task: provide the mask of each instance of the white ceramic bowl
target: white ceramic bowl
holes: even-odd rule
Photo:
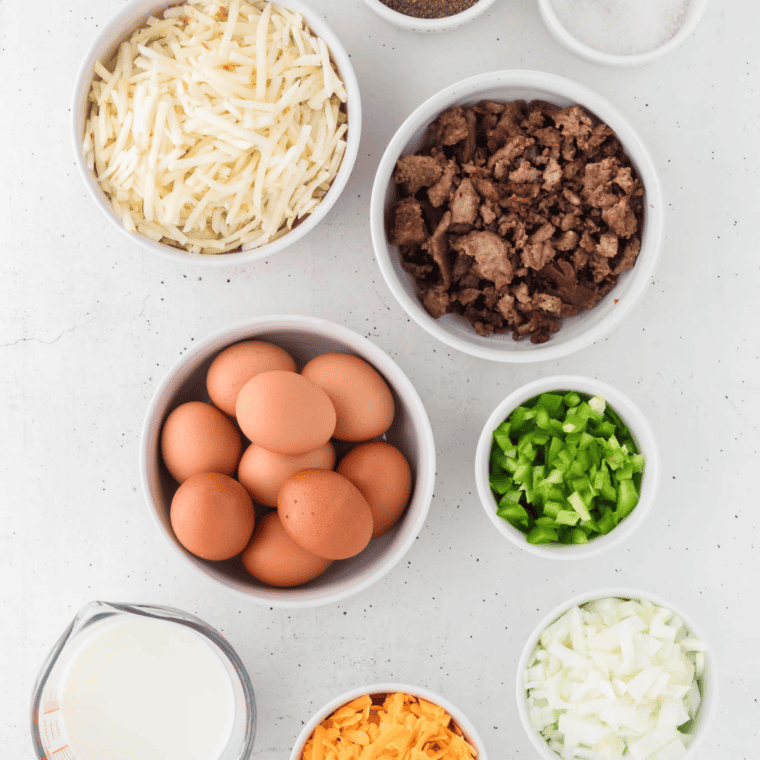
[[[507,362],[529,362],[559,358],[586,346],[604,336],[630,314],[649,281],[659,256],[663,232],[663,203],[658,172],[644,144],[625,118],[604,98],[583,86],[567,79],[543,72],[518,70],[493,72],[473,77],[449,86],[426,101],[409,116],[393,137],[380,162],[373,185],[370,208],[370,224],[375,255],[386,283],[401,306],[426,331],[451,347],[481,358]],[[516,342],[509,333],[480,337],[464,317],[450,313],[436,320],[426,311],[418,299],[414,279],[402,266],[397,248],[388,242],[386,224],[390,208],[397,197],[391,178],[398,157],[414,153],[424,145],[428,125],[443,111],[452,106],[477,103],[481,99],[504,101],[540,99],[562,106],[578,103],[596,115],[616,132],[644,185],[646,194],[641,251],[633,269],[621,273],[615,288],[592,309],[564,321],[561,329],[544,344],[531,344],[527,338]]]
[[[452,703],[440,696],[424,688],[396,683],[380,683],[361,686],[350,690],[331,700],[312,716],[300,732],[288,760],[301,760],[302,749],[316,727],[336,710],[343,705],[363,695],[384,695],[390,693],[400,692],[412,695],[438,705],[444,709],[454,720],[461,730],[466,740],[478,751],[477,760],[488,760],[483,743],[474,726],[466,716]]]
[[[180,264],[195,264],[213,266],[231,266],[257,261],[282,250],[302,239],[325,217],[343,191],[351,173],[357,155],[361,132],[362,114],[358,82],[348,54],[339,40],[326,23],[321,13],[302,0],[278,0],[279,5],[301,14],[312,31],[325,40],[346,88],[348,121],[347,144],[340,168],[328,191],[314,211],[296,224],[291,231],[274,241],[247,251],[235,251],[224,254],[197,254],[163,243],[154,241],[139,233],[131,233],[126,230],[83,158],[82,145],[88,96],[95,62],[106,63],[111,59],[121,42],[142,26],[149,16],[160,14],[168,7],[180,4],[182,0],[131,0],[97,35],[85,57],[76,80],[72,109],[72,135],[77,167],[90,195],[107,218],[126,236],[148,250]]]
[[[608,53],[585,44],[570,33],[560,20],[553,6],[552,0],[538,0],[539,10],[545,24],[553,37],[572,53],[590,62],[603,65],[621,67],[641,65],[661,57],[681,44],[696,29],[704,14],[709,0],[690,0],[684,21],[671,38],[661,45],[647,52],[629,55]]]
[[[175,556],[217,586],[226,588],[241,597],[272,607],[312,607],[338,601],[367,588],[391,569],[409,549],[422,527],[431,502],[435,475],[435,452],[432,430],[422,401],[405,374],[389,356],[369,340],[348,328],[319,318],[293,315],[274,315],[254,318],[221,330],[202,341],[180,359],[161,382],[148,407],[141,435],[140,452],[140,473],[143,490],[151,515]],[[160,454],[160,437],[163,421],[173,408],[189,400],[208,400],[205,388],[205,375],[212,360],[223,348],[240,341],[253,338],[270,341],[290,352],[300,368],[311,358],[324,352],[339,351],[358,355],[376,368],[391,388],[396,406],[395,419],[384,437],[403,452],[410,464],[413,476],[413,490],[409,505],[401,520],[386,534],[373,540],[361,553],[349,559],[333,563],[327,571],[310,583],[294,588],[275,588],[259,582],[247,573],[238,558],[223,562],[209,562],[196,557],[183,548],[174,535],[169,518],[169,507],[177,485],[164,466]]]
[[[407,15],[392,9],[379,0],[364,0],[365,4],[383,20],[404,30],[423,33],[447,31],[457,28],[475,19],[492,6],[495,0],[478,0],[473,5],[461,12],[453,15],[435,19],[425,19]]]
[[[707,644],[707,640],[690,617],[679,608],[655,594],[628,588],[604,588],[577,595],[559,606],[546,616],[536,627],[526,642],[517,666],[516,685],[517,706],[522,724],[532,744],[542,760],[557,760],[558,755],[548,747],[544,740],[533,728],[528,717],[523,676],[529,659],[543,631],[572,607],[582,605],[594,600],[610,597],[637,600],[647,600],[657,605],[671,610],[681,618],[689,631]],[[699,682],[702,702],[694,722],[696,735],[682,760],[691,760],[702,743],[715,716],[718,698],[718,675],[713,653],[708,644],[704,676]]]
[[[489,417],[478,440],[475,456],[475,477],[478,494],[486,514],[498,531],[520,548],[536,556],[559,560],[582,559],[592,557],[619,545],[628,538],[642,525],[653,506],[660,480],[660,458],[653,432],[642,412],[624,393],[601,381],[583,376],[552,376],[531,382],[517,389],[503,400]],[[516,407],[544,392],[572,390],[591,395],[600,395],[620,415],[645,459],[639,501],[630,514],[608,534],[599,536],[582,545],[566,545],[557,543],[536,545],[528,543],[524,534],[496,514],[497,506],[489,485],[489,460],[492,443],[492,433],[511,413]]]

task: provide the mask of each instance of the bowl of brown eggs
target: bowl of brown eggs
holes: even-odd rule
[[[398,365],[371,341],[341,325],[309,316],[260,316],[221,330],[199,343],[170,370],[154,394],[145,417],[140,446],[141,481],[151,515],[175,555],[207,579],[240,595],[269,606],[304,607],[336,602],[369,586],[392,568],[408,550],[422,527],[432,498],[435,470],[435,450],[430,422],[419,395]]]

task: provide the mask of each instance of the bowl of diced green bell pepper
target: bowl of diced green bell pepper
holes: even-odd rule
[[[499,532],[530,553],[559,560],[594,556],[623,542],[643,523],[653,504],[659,481],[659,456],[653,432],[641,410],[622,392],[596,379],[578,376],[554,376],[531,382],[513,392],[494,410],[483,428],[476,451],[475,464],[477,490],[487,515]]]

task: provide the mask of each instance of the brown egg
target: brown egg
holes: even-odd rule
[[[337,472],[352,482],[360,491],[372,508],[374,528],[372,538],[382,535],[394,525],[403,513],[409,501],[412,483],[411,472],[408,462],[401,452],[391,444],[373,441],[358,445],[345,455],[337,468]]]
[[[336,414],[333,405],[325,391],[309,380],[296,373],[278,370],[258,374],[246,383],[239,393],[236,405],[236,416],[241,429],[250,440],[263,448],[280,454],[299,455],[315,450],[329,441],[335,428]]]
[[[199,472],[218,472],[228,475],[234,474],[242,453],[242,443],[239,433],[230,419],[210,404],[198,401],[183,404],[172,411],[164,422],[161,437],[161,450],[164,463],[173,477],[181,483]]]
[[[192,554],[207,560],[225,560],[237,555],[245,548],[254,530],[255,514],[251,499],[246,490],[234,479],[222,474],[205,472],[192,476],[179,486],[172,500],[170,511],[170,520],[177,539]]]
[[[291,355],[278,346],[264,341],[248,340],[233,345],[225,349],[216,356],[209,368],[206,379],[206,385],[209,396],[214,404],[221,410],[231,416],[235,416],[237,396],[245,383],[253,377],[267,371],[280,370],[296,372],[296,364]]]
[[[302,455],[289,455],[272,452],[252,444],[245,450],[238,466],[238,480],[246,489],[254,501],[265,506],[272,507],[277,506],[277,496],[283,482],[296,472],[304,469],[315,468],[332,470],[335,465],[336,457],[333,445],[329,441],[319,448]]]
[[[307,583],[320,575],[332,564],[332,560],[321,558],[303,549],[290,538],[284,530],[277,512],[273,511],[266,514],[261,520],[250,542],[241,555],[242,562],[248,572],[260,581],[276,587],[290,587]]]
[[[316,357],[307,363],[301,374],[325,390],[336,410],[337,420],[334,435],[339,440],[355,442],[366,441],[381,435],[386,431],[393,421],[395,410],[392,394],[384,379],[372,366],[359,357],[342,353],[327,353]]]
[[[278,496],[278,510],[285,532],[303,549],[326,559],[343,559],[356,555],[365,548],[371,538],[373,527],[371,508],[359,490],[346,478],[331,470],[310,469],[297,472],[284,482]]]

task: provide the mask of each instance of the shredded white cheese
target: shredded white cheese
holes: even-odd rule
[[[95,63],[82,148],[85,159],[127,230],[198,253],[215,254],[258,247],[287,233],[296,220],[314,211],[336,176],[346,147],[346,92],[323,40],[311,33],[301,15],[264,0],[190,1],[167,9],[161,19],[152,17],[123,44],[109,64]]]

